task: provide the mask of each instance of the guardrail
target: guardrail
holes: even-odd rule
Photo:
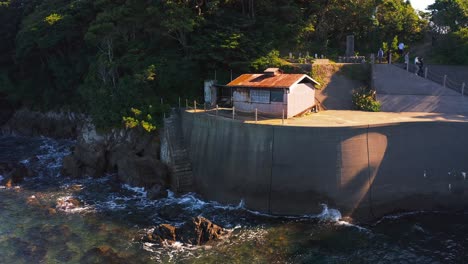
[[[439,84],[446,88],[448,88],[460,93],[462,96],[465,95],[465,90],[466,86],[465,82],[460,83],[452,79],[446,74],[439,73],[433,70],[428,66],[422,67],[422,68],[415,64],[407,63],[408,64],[403,64],[403,68],[410,72],[420,76],[424,78]]]

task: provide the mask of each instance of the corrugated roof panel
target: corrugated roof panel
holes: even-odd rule
[[[280,74],[275,76],[264,74],[244,74],[227,84],[227,86],[249,87],[260,88],[288,88],[297,82],[303,79],[303,78],[307,78],[311,80],[316,83],[313,79],[304,74]]]

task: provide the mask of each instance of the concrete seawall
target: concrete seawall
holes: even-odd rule
[[[193,173],[196,190],[207,199],[234,204],[244,199],[247,208],[273,214],[299,215],[321,213],[321,202],[340,210],[344,215],[363,220],[398,211],[461,209],[468,208],[468,180],[464,179],[462,172],[468,172],[468,122],[413,122],[347,127],[303,127],[248,124],[233,120],[212,117],[205,114],[183,112],[182,117],[182,127],[193,165]]]

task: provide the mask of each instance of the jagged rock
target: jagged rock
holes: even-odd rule
[[[79,131],[85,120],[84,116],[72,113],[63,113],[51,112],[43,113],[27,110],[29,109],[20,109],[13,114],[6,124],[3,125],[1,129],[3,133],[10,134],[12,133],[27,136],[37,136],[42,135],[57,138],[76,138]]]
[[[115,264],[122,263],[127,263],[127,261],[123,258],[118,255],[115,251],[108,246],[107,245],[103,245],[98,247],[88,250],[85,254],[80,260],[80,263],[117,263]]]
[[[157,133],[148,133],[145,131],[136,129],[132,130],[120,129],[116,129],[103,133],[97,132],[93,125],[87,124],[84,128],[78,140],[77,144],[71,155],[64,158],[63,163],[62,174],[74,177],[84,177],[89,176],[98,177],[108,173],[115,173],[119,181],[135,186],[144,187],[148,190],[155,185],[162,186],[164,190],[168,185],[168,179],[169,171],[166,165],[159,160],[159,141]],[[154,189],[154,197],[162,197],[164,193]]]
[[[70,176],[74,178],[78,178],[82,177],[83,171],[82,166],[79,161],[75,156],[71,155],[70,155],[63,158],[61,172],[62,175]]]
[[[12,184],[16,184],[20,183],[25,179],[23,178],[31,177],[35,175],[32,170],[31,170],[21,163],[10,163],[0,162],[0,176],[1,174],[3,179],[0,183],[3,184],[7,185],[7,183]]]
[[[0,126],[1,126],[10,119],[14,112],[14,107],[11,103],[10,104],[6,98],[8,96],[5,94],[0,92]]]
[[[168,195],[167,189],[164,188],[160,185],[157,184],[153,186],[147,191],[147,198],[150,199],[154,200],[159,199],[166,198]]]
[[[167,185],[167,180],[168,170],[166,165],[159,161],[151,157],[140,157],[135,155],[131,155],[125,159],[120,160],[117,164],[118,172],[118,177],[120,181],[128,183],[135,186],[140,186],[148,188],[156,184],[161,185]]]
[[[195,245],[200,245],[204,244],[209,241],[219,239],[221,236],[226,234],[226,231],[221,227],[213,223],[204,217],[198,216],[190,221],[183,224],[177,231],[177,237],[179,241],[190,244]]]
[[[152,242],[156,242],[160,244],[161,244],[165,241],[167,241],[170,243],[172,243],[176,241],[176,227],[173,226],[168,224],[162,224],[158,226],[157,226],[152,233],[147,234],[147,237],[143,239],[145,240],[143,241]]]
[[[179,241],[187,244],[198,245],[202,245],[210,241],[219,239],[228,232],[221,227],[213,223],[204,217],[198,216],[185,223],[179,227],[175,227],[171,225],[167,224],[162,224],[155,228],[153,232],[143,239],[145,241],[157,243],[162,244],[164,240],[170,243],[174,243],[175,241]]]
[[[68,210],[78,208],[83,206],[82,202],[77,199],[77,198],[72,197],[68,197],[63,199],[58,199],[57,202],[56,208],[60,210]]]

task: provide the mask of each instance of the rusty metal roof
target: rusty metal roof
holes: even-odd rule
[[[282,88],[280,89],[289,88],[305,79],[315,84],[320,85],[319,83],[307,75],[303,74],[279,74],[274,76],[266,74],[244,74],[227,84],[227,86],[236,87],[241,87],[264,88]]]

